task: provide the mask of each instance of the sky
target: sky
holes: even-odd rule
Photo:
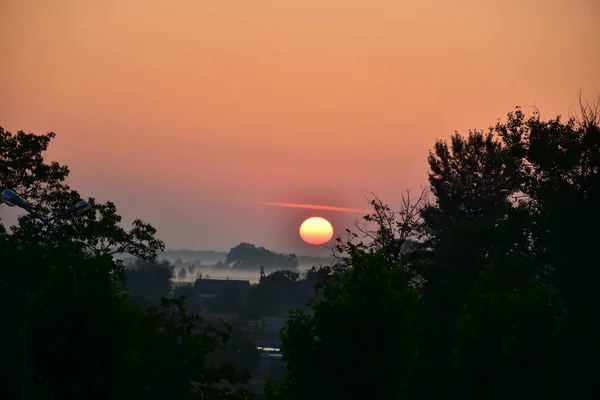
[[[405,189],[417,190],[427,183],[427,153],[437,139],[448,139],[454,132],[488,128],[519,104],[529,112],[535,104],[546,118],[568,114],[577,101],[578,90],[593,98],[600,88],[600,54],[598,50],[600,3],[596,0],[297,0],[0,0],[0,126],[9,131],[57,132],[47,157],[69,166],[72,172],[68,182],[85,197],[114,201],[126,222],[139,217],[153,224],[169,248],[228,250],[243,240],[277,250],[317,255],[328,251],[301,242],[297,231],[304,217],[321,216],[331,221],[337,234],[361,217],[362,213],[285,207],[256,203],[293,203],[364,209],[369,190],[395,208]]]

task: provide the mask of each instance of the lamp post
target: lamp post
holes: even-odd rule
[[[63,213],[51,219],[47,219],[38,213],[24,200],[13,191],[14,190],[6,189],[0,193],[0,200],[10,207],[16,206],[24,210],[35,218],[42,222],[51,232],[57,242],[62,241],[63,237],[51,222],[58,218],[65,218],[72,215],[79,214],[85,211],[89,208],[89,204],[85,201],[81,201],[68,209]],[[27,341],[28,319],[27,305],[30,289],[31,274],[27,272],[25,292],[24,334],[23,341],[23,356],[22,371],[21,394],[21,400],[27,400],[27,374],[28,362]],[[74,292],[77,293],[78,289],[76,271],[74,267],[71,267],[74,283]]]

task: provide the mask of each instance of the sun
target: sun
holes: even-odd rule
[[[309,244],[318,245],[324,244],[330,241],[333,236],[333,228],[330,222],[323,218],[319,217],[312,217],[305,220],[301,225],[299,231],[300,237]]]

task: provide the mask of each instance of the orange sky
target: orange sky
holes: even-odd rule
[[[356,214],[243,204],[238,201],[322,204],[340,207],[365,208],[363,189],[373,191],[394,205],[402,190],[426,183],[426,154],[436,138],[448,138],[454,131],[488,127],[518,104],[528,107],[536,103],[545,117],[568,112],[581,88],[591,96],[600,89],[599,4],[598,0],[344,0],[136,0],[0,0],[0,125],[9,130],[58,133],[49,156],[72,167],[71,184],[85,196],[114,200],[127,221],[139,216],[154,224],[170,247],[227,249],[243,240],[281,250],[310,251],[298,241],[297,229],[303,217],[318,215],[330,218],[338,231],[354,221]]]

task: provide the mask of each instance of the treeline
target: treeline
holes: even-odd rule
[[[178,260],[195,262],[197,264],[214,264],[220,262],[225,262],[228,252],[223,252],[207,250],[191,250],[182,249],[178,250],[167,250],[159,253],[158,258],[170,261],[172,262]],[[317,257],[313,256],[297,255],[296,258],[300,265],[319,265],[330,265],[333,260],[333,257]]]
[[[257,283],[251,285],[249,290],[234,286],[226,288],[223,292],[218,293],[218,299],[205,311],[214,314],[228,314],[239,321],[247,321],[259,319],[265,317],[285,317],[290,309],[310,310],[308,303],[315,295],[315,285],[320,279],[320,273],[309,271],[303,279],[298,271],[284,270],[279,270],[267,274]],[[166,261],[157,262],[139,259],[125,270],[126,278],[126,285],[128,292],[135,304],[142,306],[159,305],[162,297],[171,298],[178,298],[185,297],[188,310],[199,314],[203,312],[202,305],[195,302],[195,298],[199,294],[195,288],[193,282],[173,284],[172,280],[175,272],[174,266]]]
[[[226,256],[225,262],[235,269],[247,269],[256,270],[262,267],[269,269],[296,269],[299,265],[298,259],[296,254],[285,254],[274,252],[263,247],[259,247],[249,243],[242,243],[230,249]]]

